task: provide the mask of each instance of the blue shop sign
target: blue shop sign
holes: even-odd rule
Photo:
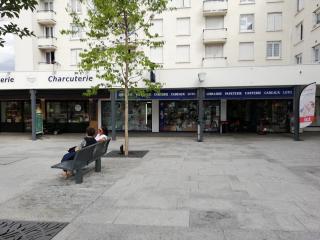
[[[205,92],[205,99],[265,99],[286,98],[293,98],[294,92],[293,88],[247,88],[245,89],[206,89]]]
[[[197,90],[195,89],[188,89],[184,90],[180,89],[175,90],[173,89],[170,89],[166,90],[162,90],[158,93],[151,93],[149,96],[145,97],[141,97],[137,96],[135,97],[131,95],[130,96],[129,98],[132,99],[148,99],[167,100],[175,100],[192,99],[196,99],[197,97]],[[122,91],[118,91],[117,94],[117,99],[124,99],[124,95]]]

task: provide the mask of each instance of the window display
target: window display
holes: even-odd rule
[[[67,102],[47,102],[47,110],[46,108],[47,116],[47,122],[50,123],[66,123],[67,121]]]
[[[1,102],[1,122],[8,123],[22,123],[23,119],[23,114],[22,110],[23,102],[13,101],[10,101],[6,102]]]
[[[161,101],[159,110],[160,112],[160,121],[159,123],[160,131],[196,131],[197,127],[197,101]]]
[[[129,122],[129,131],[152,131],[152,106],[151,102],[143,101],[129,101],[129,110],[128,114]],[[102,101],[102,124],[107,126],[111,130],[111,101]],[[124,129],[124,102],[116,102],[116,130],[123,131]]]

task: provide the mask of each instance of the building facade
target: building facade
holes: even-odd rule
[[[163,47],[144,49],[153,62],[162,64],[163,68],[155,71],[156,81],[163,83],[162,92],[145,98],[132,97],[129,106],[129,129],[133,131],[196,131],[199,118],[199,99],[203,100],[204,118],[204,130],[208,132],[258,132],[265,128],[270,132],[288,132],[292,126],[294,87],[320,81],[320,0],[238,0],[234,1],[216,0],[197,1],[193,0],[174,0],[169,4],[177,9],[155,16],[151,31],[159,34],[159,39],[165,42]],[[86,34],[71,24],[65,7],[70,7],[80,15],[86,15],[86,8],[77,0],[64,1],[50,0],[41,0],[36,12],[23,12],[18,23],[33,30],[37,37],[15,41],[16,57],[15,72],[0,73],[1,105],[1,124],[0,131],[30,131],[30,89],[36,90],[37,111],[42,113],[45,127],[48,132],[81,132],[87,126],[111,125],[111,111],[115,109],[115,126],[118,131],[123,130],[123,99],[121,90],[111,94],[107,89],[103,89],[94,97],[86,98],[82,94],[86,89],[100,82],[93,73],[81,74],[78,70],[79,54],[86,46],[79,40]],[[320,88],[318,86],[316,106],[316,122],[307,130],[320,130]],[[61,29],[72,29],[75,33],[70,36],[60,34]]]

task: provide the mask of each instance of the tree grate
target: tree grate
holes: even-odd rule
[[[4,220],[0,220],[0,240],[50,240],[62,230],[69,223],[46,222],[42,222],[20,221]]]

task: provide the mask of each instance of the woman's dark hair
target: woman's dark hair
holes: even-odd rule
[[[93,137],[95,134],[95,129],[91,127],[88,127],[86,130],[86,134],[89,136]]]
[[[104,135],[105,133],[106,137],[108,135],[108,131],[107,127],[103,127],[105,126],[101,127],[101,128],[103,132]]]

